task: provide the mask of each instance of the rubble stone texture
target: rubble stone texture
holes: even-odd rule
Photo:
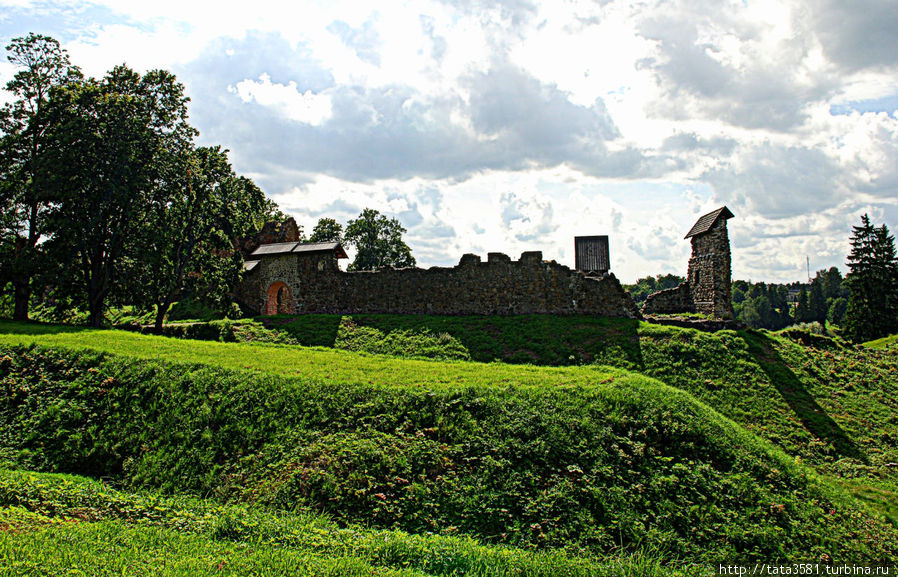
[[[692,236],[692,254],[688,266],[688,276],[695,312],[706,314],[715,318],[730,319],[734,318],[731,296],[731,255],[725,218],[719,219],[706,234]]]
[[[543,261],[541,252],[524,252],[518,262],[501,253],[489,253],[487,263],[476,255],[464,255],[456,267],[388,269],[370,272],[344,272],[339,269],[335,251],[289,253],[264,256],[247,272],[234,297],[246,306],[262,314],[273,314],[281,309],[297,313],[377,313],[455,315],[578,314],[635,318],[640,318],[639,308],[613,275],[591,275],[551,262]],[[291,303],[285,303],[286,291],[271,288],[288,286]],[[270,302],[279,295],[283,301],[279,304]]]
[[[687,235],[692,244],[692,255],[689,261],[686,281],[677,287],[657,292],[648,296],[642,308],[642,314],[654,314],[699,313],[721,319],[734,319],[731,292],[731,256],[726,221],[733,216],[725,206],[700,218]]]

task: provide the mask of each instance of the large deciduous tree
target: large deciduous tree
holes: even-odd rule
[[[15,98],[0,111],[0,244],[0,266],[2,283],[11,282],[14,288],[14,319],[27,320],[33,280],[40,269],[41,263],[39,244],[45,233],[45,219],[50,200],[49,192],[40,186],[47,181],[39,172],[47,168],[38,161],[46,145],[51,119],[46,110],[51,92],[54,88],[81,81],[80,71],[70,63],[68,56],[56,40],[42,35],[31,34],[13,39],[6,48],[9,62],[19,70],[5,87]]]
[[[310,242],[343,242],[343,227],[333,218],[322,217],[317,222],[313,229],[309,239]]]
[[[132,286],[131,299],[135,304],[150,305],[156,308],[155,327],[161,329],[165,315],[172,304],[186,294],[211,304],[222,305],[229,297],[229,291],[238,282],[242,268],[242,258],[233,245],[233,239],[245,236],[255,230],[257,221],[262,218],[268,206],[261,191],[251,180],[235,175],[227,157],[227,152],[219,147],[201,147],[187,153],[176,163],[171,164],[172,172],[164,194],[152,205],[144,227],[137,231],[138,240],[128,285]]]
[[[861,342],[881,337],[898,331],[898,264],[893,237],[886,226],[873,227],[867,214],[861,217],[861,226],[854,226],[850,241],[851,249],[848,259],[849,272],[844,280],[849,289],[849,298],[843,321],[844,334],[852,341]]]
[[[373,209],[365,208],[358,218],[348,222],[343,238],[345,243],[355,248],[356,253],[353,262],[348,266],[349,271],[372,270],[390,266],[398,268],[414,266],[416,262],[407,244],[403,241],[402,236],[407,230],[394,218],[388,218]]]
[[[183,88],[168,71],[150,71],[143,76],[124,66],[118,66],[102,79],[67,85],[55,91],[49,103],[50,127],[46,149],[41,158],[48,168],[44,185],[55,200],[51,216],[54,233],[48,243],[60,271],[56,287],[87,308],[90,324],[97,327],[102,323],[107,299],[117,284],[123,261],[136,256],[134,251],[142,230],[152,223],[151,207],[159,205],[170,190],[181,158],[190,150],[195,131],[187,122],[187,100]]]
[[[828,300],[848,296],[842,285],[843,278],[838,268],[834,266],[825,271],[818,271],[817,278],[821,281],[824,298]]]

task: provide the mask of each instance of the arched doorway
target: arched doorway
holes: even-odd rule
[[[295,313],[295,304],[289,286],[282,282],[278,281],[270,285],[267,291],[265,310],[265,315],[287,314],[291,314]]]

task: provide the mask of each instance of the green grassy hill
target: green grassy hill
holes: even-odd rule
[[[209,500],[120,491],[98,481],[76,476],[0,470],[0,576],[83,574],[97,576],[173,575],[193,577],[199,575],[298,575],[419,577],[463,574],[482,577],[632,575],[688,574],[673,567],[663,567],[643,553],[599,560],[578,558],[559,551],[527,551],[515,548],[482,545],[467,537],[417,536],[399,531],[374,530],[359,526],[342,527],[320,515],[276,513],[242,505],[225,505]]]
[[[812,465],[832,477],[840,460],[868,458],[891,445],[881,434],[867,432],[868,443],[853,433],[852,416],[830,415],[808,379],[826,365],[793,366],[796,359],[821,357],[786,337],[755,333],[698,334],[694,331],[610,322],[605,334],[593,337],[605,360],[621,359],[645,372],[666,376],[677,388],[625,370],[596,366],[542,367],[489,363],[417,361],[323,349],[188,341],[121,333],[5,323],[0,326],[0,374],[7,395],[0,411],[0,454],[9,466],[104,477],[124,486],[212,496],[221,502],[251,504],[272,510],[324,513],[344,526],[361,522],[382,530],[468,535],[482,542],[600,557],[649,551],[652,559],[668,564],[784,559],[874,562],[895,558],[898,534],[892,525],[809,466],[728,418],[749,420],[750,410],[771,412],[770,424],[750,423],[764,435],[793,433],[789,450],[808,453]],[[804,392],[856,447],[859,455],[830,462],[795,430],[813,436],[831,425],[813,423],[799,402],[807,397],[772,396],[786,366]],[[888,495],[889,477],[860,470],[862,485]],[[887,434],[895,424],[875,410],[861,416]],[[840,367],[864,352],[838,348],[829,364]],[[870,379],[856,382],[857,393],[890,386]],[[855,412],[855,401],[841,398],[839,406]],[[888,371],[889,358],[875,360],[877,370]],[[846,374],[869,375],[857,366]],[[851,447],[829,441],[837,452]]]
[[[885,337],[864,343],[864,346],[868,348],[879,349],[886,349],[897,344],[898,344],[898,335],[892,335]]]
[[[898,349],[876,342],[877,348],[855,347],[843,342],[795,330],[772,333],[765,331],[724,331],[709,333],[620,319],[536,315],[516,317],[437,317],[385,315],[266,317],[265,324],[306,344],[390,353],[396,355],[458,356],[483,361],[523,362],[541,365],[601,364],[639,372],[687,392],[743,426],[825,473],[845,481],[852,490],[871,499],[898,523]],[[441,352],[439,342],[447,343]]]

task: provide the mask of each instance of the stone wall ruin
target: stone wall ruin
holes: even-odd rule
[[[594,275],[572,270],[553,261],[543,261],[541,252],[525,252],[517,262],[500,253],[489,253],[486,263],[477,255],[465,254],[456,267],[388,269],[370,272],[344,272],[338,268],[337,253],[331,250],[270,254],[248,263],[245,276],[235,295],[238,301],[259,314],[269,314],[273,309],[270,300],[270,287],[275,283],[285,283],[292,297],[292,310],[296,313],[376,313],[454,315],[584,314],[619,317],[640,318],[639,310],[632,298],[612,274]]]
[[[731,256],[726,221],[734,215],[725,206],[701,217],[684,238],[691,238],[692,253],[688,266],[687,280],[677,287],[657,292],[648,296],[642,308],[642,314],[700,313],[718,319],[734,319],[731,292]]]

